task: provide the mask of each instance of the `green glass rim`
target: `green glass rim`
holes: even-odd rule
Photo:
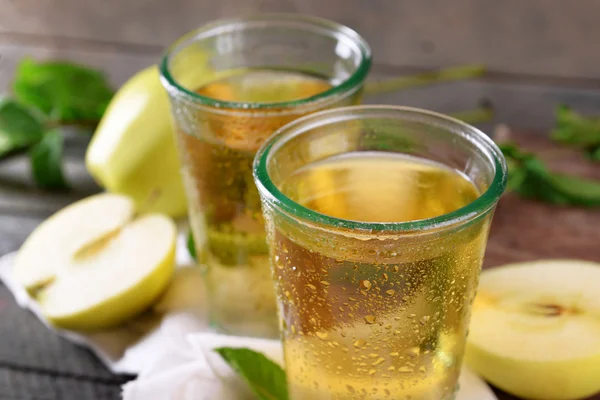
[[[331,109],[307,115],[289,123],[273,134],[258,151],[254,159],[253,172],[256,184],[264,199],[292,217],[306,221],[338,228],[362,231],[384,231],[397,232],[434,230],[459,225],[477,218],[493,208],[506,188],[508,171],[506,162],[502,152],[494,142],[484,133],[478,129],[457,119],[439,113],[417,108],[401,106],[367,105],[358,105]],[[312,129],[326,124],[360,119],[360,114],[381,112],[388,113],[411,114],[445,126],[452,125],[484,154],[494,166],[494,177],[488,188],[474,201],[452,212],[431,218],[404,222],[366,222],[342,219],[323,214],[308,208],[296,202],[280,191],[271,179],[268,172],[268,164],[272,155],[288,141]]]
[[[326,19],[296,14],[280,13],[264,13],[245,17],[216,20],[186,34],[181,37],[168,47],[162,58],[159,68],[162,84],[173,97],[181,96],[191,102],[214,109],[220,109],[239,110],[244,109],[271,110],[275,109],[279,111],[287,109],[292,110],[298,107],[315,104],[319,107],[325,107],[329,100],[334,101],[339,99],[340,95],[350,94],[360,88],[368,75],[371,65],[371,49],[367,42],[355,31],[348,27]],[[361,54],[360,64],[348,78],[329,89],[313,96],[292,101],[281,102],[259,103],[224,101],[201,95],[180,84],[171,73],[169,66],[171,58],[189,45],[207,38],[230,32],[241,31],[251,28],[260,28],[265,26],[274,27],[290,27],[318,33],[328,37],[343,41]]]

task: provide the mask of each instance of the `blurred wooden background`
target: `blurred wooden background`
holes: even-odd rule
[[[485,80],[444,89],[438,96],[425,95],[427,99],[442,97],[437,103],[451,101],[457,107],[481,97],[491,98],[497,107],[499,120],[535,129],[546,129],[552,125],[553,106],[557,101],[567,102],[584,110],[595,110],[600,103],[600,54],[595,40],[600,36],[600,0],[452,0],[172,0],[168,1],[152,0],[0,0],[0,91],[8,87],[15,64],[26,54],[38,58],[67,58],[102,68],[108,73],[115,85],[122,83],[137,70],[158,60],[165,46],[184,33],[216,18],[238,16],[256,12],[293,12],[310,14],[335,20],[359,31],[372,45],[377,70],[396,75],[417,70],[469,63],[482,63],[493,72]],[[423,104],[419,94],[409,93],[396,98],[383,100],[449,111],[436,104]]]

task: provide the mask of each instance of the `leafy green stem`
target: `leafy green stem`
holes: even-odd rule
[[[365,95],[372,95],[406,89],[421,86],[436,84],[446,82],[476,78],[482,76],[485,72],[485,67],[481,65],[463,65],[434,71],[430,71],[407,76],[397,77],[369,83],[365,84]]]

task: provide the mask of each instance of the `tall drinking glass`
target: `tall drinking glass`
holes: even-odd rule
[[[253,336],[278,336],[275,296],[271,277],[259,197],[252,178],[252,160],[257,150],[276,129],[303,115],[328,108],[360,103],[363,83],[370,67],[370,51],[366,42],[353,30],[329,21],[296,15],[266,14],[246,18],[216,21],[186,35],[177,41],[168,49],[161,66],[161,79],[170,97],[184,182],[189,202],[189,217],[200,262],[204,266],[209,298],[210,318],[213,324],[228,333]]]
[[[446,400],[454,398],[468,327],[471,304],[475,295],[493,210],[506,185],[506,164],[501,152],[487,136],[475,128],[452,118],[419,109],[388,106],[356,106],[324,111],[307,116],[288,124],[264,144],[254,160],[254,176],[261,196],[278,302],[286,371],[291,399],[365,399]]]

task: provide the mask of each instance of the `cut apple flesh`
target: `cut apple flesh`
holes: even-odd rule
[[[134,204],[130,199],[124,196],[109,194],[100,194],[79,201],[61,210],[42,223],[27,239],[21,248],[15,260],[14,272],[16,280],[24,286],[28,291],[33,292],[54,279],[56,275],[69,264],[70,258],[86,246],[114,233],[134,217]]]
[[[92,254],[80,257],[72,261],[67,272],[61,275],[40,293],[39,300],[44,315],[56,325],[67,328],[89,330],[112,326],[126,320],[144,309],[163,292],[170,280],[173,272],[175,251],[176,227],[170,219],[159,215],[150,215],[136,220],[126,226],[106,243],[103,248]]]
[[[489,381],[504,390],[523,398],[551,400],[584,398],[600,390],[600,264],[573,260],[551,260],[511,265],[486,271],[481,277],[478,295],[474,303],[466,355],[467,364]]]

